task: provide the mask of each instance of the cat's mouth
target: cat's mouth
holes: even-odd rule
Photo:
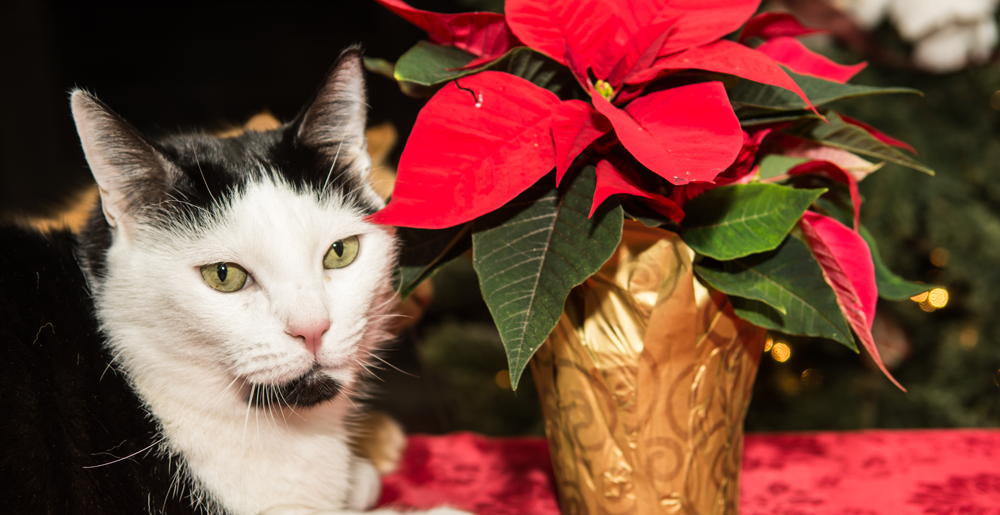
[[[307,408],[332,399],[338,395],[342,387],[341,383],[322,372],[320,365],[316,363],[311,370],[299,377],[281,385],[253,385],[246,401],[257,408],[266,408],[288,406],[294,408]]]

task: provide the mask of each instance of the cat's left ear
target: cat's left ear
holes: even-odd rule
[[[339,167],[345,165],[363,181],[367,183],[371,162],[367,149],[365,130],[367,110],[361,51],[359,47],[350,47],[342,53],[312,103],[301,117],[296,136],[301,143],[318,150]]]

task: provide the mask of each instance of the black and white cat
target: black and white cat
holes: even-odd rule
[[[311,105],[297,118],[275,130],[222,139],[202,134],[179,135],[155,142],[142,135],[90,94],[74,90],[70,102],[84,151],[100,191],[100,204],[79,237],[64,231],[45,235],[10,227],[0,228],[0,457],[3,513],[99,513],[103,514],[174,513],[277,514],[350,513],[372,507],[380,489],[379,477],[370,463],[350,453],[350,422],[363,364],[387,337],[383,326],[395,299],[390,283],[397,248],[393,231],[364,221],[384,204],[365,180],[371,166],[364,135],[366,109],[360,51],[345,50]],[[442,515],[460,512],[443,508],[429,512]]]

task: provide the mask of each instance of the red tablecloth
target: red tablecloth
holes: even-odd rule
[[[741,487],[740,515],[1000,515],[1000,429],[964,430],[874,431],[843,433],[752,435],[746,436]],[[493,439],[467,433],[458,433],[446,436],[411,436],[400,471],[386,478],[381,504],[413,508],[429,508],[446,505],[474,512],[479,515],[559,514],[546,442],[541,438]]]

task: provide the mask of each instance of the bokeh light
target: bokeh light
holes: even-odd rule
[[[779,362],[785,362],[789,359],[791,355],[791,351],[790,347],[786,344],[782,342],[779,342],[774,344],[771,350],[771,354],[774,359]]]
[[[999,368],[997,372],[994,376],[994,381],[997,386],[1000,387],[1000,370]]]
[[[931,312],[944,307],[949,303],[949,294],[947,290],[940,287],[936,287],[927,292],[911,297],[911,300],[918,303],[920,308],[926,312]]]
[[[962,347],[967,349],[971,349],[975,347],[978,341],[978,331],[975,329],[970,327],[962,330],[959,334],[959,342]]]
[[[502,370],[497,372],[494,379],[497,386],[502,389],[511,389],[511,384],[510,375],[508,370]]]
[[[765,353],[770,352],[774,344],[774,340],[773,339],[769,334],[766,338],[764,347],[764,351]]]
[[[946,306],[949,300],[949,293],[943,288],[933,288],[928,294],[927,303],[937,309],[940,309]]]
[[[822,386],[824,378],[822,374],[818,369],[812,368],[808,368],[801,373],[801,381],[804,386],[810,389],[816,389]]]
[[[939,247],[932,250],[929,256],[930,262],[935,266],[939,268],[943,268],[947,265],[950,258],[950,252],[946,249],[942,247]]]
[[[990,104],[992,108],[996,110],[1000,110],[1000,91],[996,91],[991,97]]]

